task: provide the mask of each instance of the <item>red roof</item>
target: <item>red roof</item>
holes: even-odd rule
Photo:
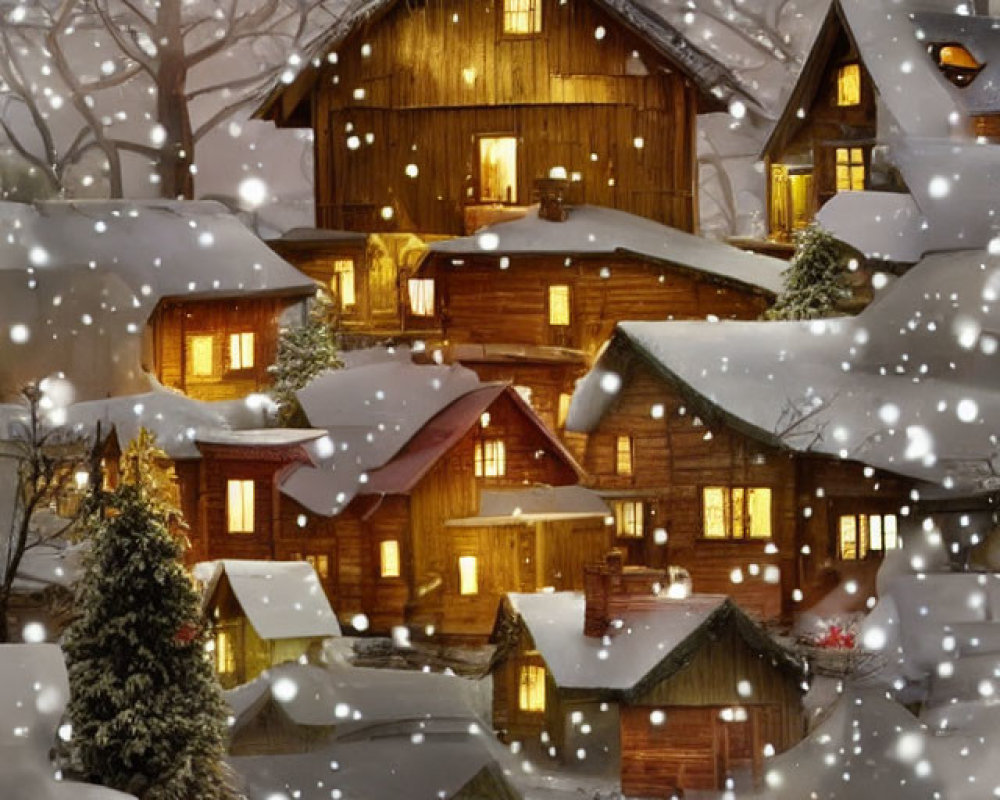
[[[556,453],[579,474],[580,470],[574,459],[561,443],[546,427],[514,389],[504,384],[491,384],[467,393],[446,407],[429,421],[402,449],[395,457],[382,467],[369,473],[369,478],[363,494],[409,494],[430,470],[473,426],[478,425],[482,414],[505,392],[524,413],[526,418],[544,435]]]

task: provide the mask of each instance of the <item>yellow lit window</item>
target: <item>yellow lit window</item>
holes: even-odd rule
[[[254,367],[254,350],[255,336],[253,332],[230,333],[230,370],[237,370],[248,369]]]
[[[488,439],[476,443],[474,455],[474,467],[475,477],[503,477],[506,473],[506,461],[505,442],[500,439]]]
[[[400,562],[399,543],[395,540],[385,540],[380,543],[380,575],[384,578],[396,578],[400,577]]]
[[[841,515],[838,520],[838,555],[843,560],[862,560],[872,553],[879,553],[899,547],[897,520],[894,514],[877,515],[859,514],[855,515]]]
[[[254,533],[254,505],[255,485],[253,480],[227,480],[227,529],[229,533]]]
[[[505,34],[523,35],[541,32],[541,0],[503,0],[503,30]]]
[[[312,566],[321,580],[327,580],[329,577],[329,556],[325,554],[306,554],[304,560]]]
[[[463,556],[459,558],[459,591],[461,595],[473,595],[478,594],[478,569],[477,558],[474,556]]]
[[[570,289],[568,285],[550,285],[548,289],[549,317],[549,324],[555,326],[568,326],[570,323]]]
[[[838,70],[837,81],[838,88],[837,99],[837,105],[842,107],[859,105],[861,101],[861,77],[860,66],[857,62],[843,66]]]
[[[236,669],[236,661],[232,633],[231,631],[221,630],[216,632],[215,641],[215,652],[216,670],[219,675],[231,675],[235,673]]]
[[[189,374],[195,377],[211,377],[214,373],[214,337],[210,335],[197,335],[188,337],[188,366]]]
[[[517,203],[517,142],[515,137],[484,137],[479,139],[480,183],[480,201],[486,202]]]
[[[938,61],[940,65],[964,69],[977,70],[981,66],[972,54],[964,47],[960,45],[946,45],[940,48]]]
[[[545,712],[545,669],[540,666],[523,665],[520,669],[519,678],[519,697],[518,706],[521,711],[530,712]]]
[[[616,440],[616,474],[620,476],[631,476],[633,473],[633,444],[631,436],[618,436]]]
[[[865,178],[866,174],[864,148],[836,148],[836,185],[837,191],[861,191],[865,189]]]
[[[411,315],[429,317],[434,315],[435,283],[433,279],[408,279],[408,286],[409,302]]]
[[[613,506],[615,514],[616,532],[618,537],[627,538],[642,538],[644,534],[644,502],[628,500],[615,502]]]
[[[565,427],[570,409],[572,397],[569,393],[560,393],[558,404],[558,416],[557,421],[558,427],[562,428]]]
[[[338,296],[341,309],[345,309],[355,306],[356,302],[354,263],[352,259],[339,259],[334,261],[333,266],[334,276],[330,286]]]
[[[703,492],[703,534],[705,538],[720,539],[769,539],[772,535],[771,508],[772,495],[770,487],[704,487]]]

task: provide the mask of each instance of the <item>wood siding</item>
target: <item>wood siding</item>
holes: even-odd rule
[[[354,31],[338,48],[337,63],[324,63],[311,101],[316,154],[317,224],[322,227],[367,231],[390,230],[450,234],[464,233],[464,207],[479,200],[478,135],[509,135],[518,138],[517,205],[530,204],[533,179],[546,177],[554,165],[580,174],[574,200],[615,207],[691,231],[695,225],[695,122],[698,94],[681,74],[642,41],[591,2],[543,2],[543,32],[534,36],[504,37],[500,28],[502,5],[466,0],[430,0],[414,7],[401,3]],[[417,177],[406,175],[407,164],[416,164]],[[381,215],[385,206],[394,209],[391,219]]]
[[[274,362],[277,350],[278,323],[280,315],[294,300],[275,298],[241,298],[209,301],[162,301],[150,321],[155,362],[153,368],[160,382],[197,399],[209,401],[236,399],[267,388],[272,383],[266,368]],[[234,370],[229,367],[229,335],[242,333],[254,333],[253,368]],[[211,375],[197,376],[192,374],[190,340],[193,336],[213,336]]]

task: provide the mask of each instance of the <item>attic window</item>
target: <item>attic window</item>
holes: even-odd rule
[[[837,77],[837,105],[843,107],[855,106],[861,103],[861,81],[860,66],[857,62],[841,66],[838,70]]]
[[[254,533],[254,505],[255,485],[253,480],[230,479],[227,483],[227,532],[232,533]]]
[[[251,369],[254,365],[254,353],[255,335],[251,332],[243,332],[230,334],[230,370],[236,370]]]
[[[489,478],[502,477],[506,474],[506,457],[505,444],[502,439],[487,439],[476,443],[474,455],[474,469],[475,477],[485,477]]]
[[[618,436],[616,440],[616,474],[620,476],[629,476],[633,475],[633,441],[631,436]]]
[[[193,377],[211,377],[214,372],[214,337],[210,335],[195,335],[187,338],[187,362],[189,375]]]
[[[857,514],[840,516],[838,520],[838,554],[841,560],[861,560],[873,553],[879,553],[899,547],[897,519],[894,514],[879,515]]]
[[[484,202],[515,203],[517,199],[517,139],[511,135],[504,137],[483,137],[479,139],[480,184],[479,189],[479,201]]]
[[[434,305],[435,283],[433,279],[408,279],[408,286],[409,301],[411,314],[415,316],[429,317],[434,315]]]
[[[703,534],[706,539],[770,539],[772,534],[771,506],[772,494],[770,487],[704,487],[703,492]]]
[[[963,46],[956,43],[930,45],[928,51],[935,60],[939,68],[946,78],[958,87],[968,86],[976,77],[984,66]]]
[[[331,288],[336,294],[339,299],[341,309],[347,309],[356,305],[355,277],[354,264],[353,259],[338,259],[333,262],[333,277],[331,281]]]
[[[545,711],[545,667],[530,665],[524,665],[520,667],[519,681],[518,706],[521,711],[536,713]]]
[[[528,35],[541,32],[542,15],[541,0],[503,0],[503,32],[507,35]]]

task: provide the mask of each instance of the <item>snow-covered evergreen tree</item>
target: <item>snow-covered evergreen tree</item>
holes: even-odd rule
[[[846,269],[847,258],[844,248],[831,234],[814,224],[799,233],[796,238],[796,252],[784,274],[784,288],[766,317],[773,320],[817,319],[838,314],[838,305],[850,297]]]
[[[205,650],[207,631],[202,623],[199,598],[181,563],[182,541],[168,531],[166,507],[141,470],[121,470],[137,478],[100,497],[88,523],[92,550],[76,596],[80,614],[67,631],[65,645],[71,690],[68,712],[72,727],[70,754],[72,768],[82,779],[131,793],[143,800],[221,800],[234,797],[223,761],[227,711]],[[122,458],[140,463],[147,455],[137,451],[153,445],[147,436],[131,447]]]
[[[303,325],[282,330],[279,337],[276,360],[268,369],[274,380],[272,394],[278,408],[278,424],[283,425],[293,424],[300,411],[295,393],[323,371],[342,367],[331,319],[330,301],[319,291],[311,304],[307,322]]]

